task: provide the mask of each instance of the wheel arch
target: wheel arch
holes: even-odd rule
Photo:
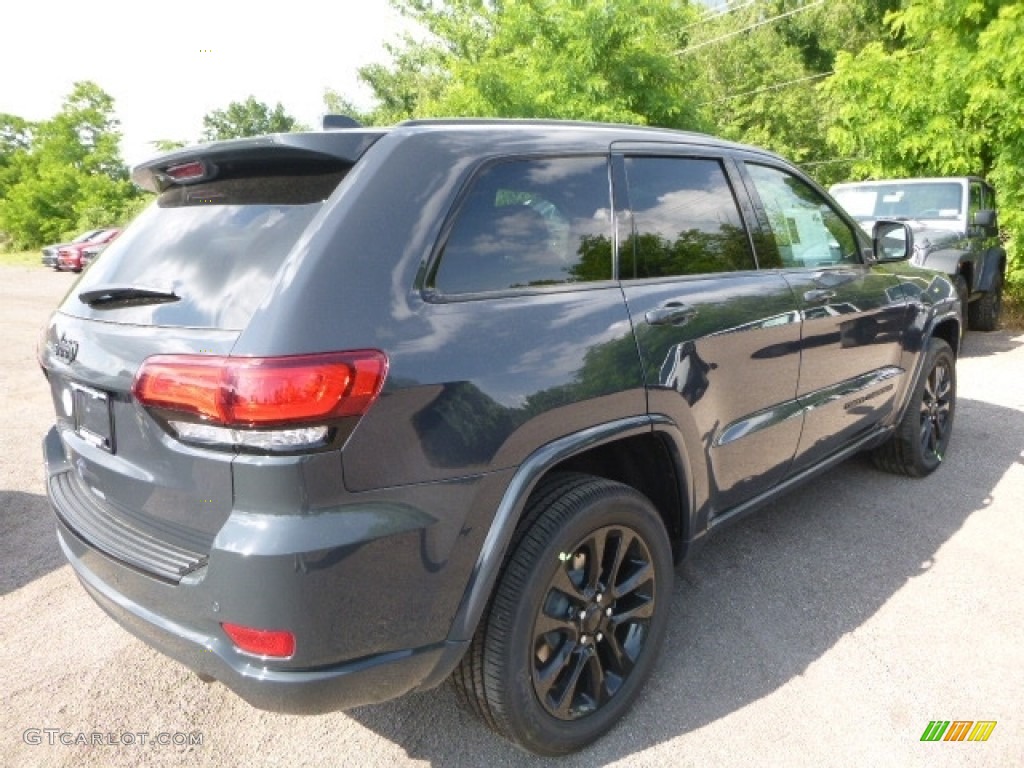
[[[988,250],[981,262],[980,273],[977,277],[976,282],[972,287],[972,291],[988,292],[992,290],[996,283],[997,277],[1004,277],[1007,259],[1005,250],[1000,247]]]
[[[665,523],[676,560],[684,554],[685,543],[691,532],[688,512],[693,507],[683,490],[691,488],[685,458],[679,455],[676,443],[664,437],[664,430],[675,428],[666,417],[643,415],[595,426],[561,438],[538,449],[521,464],[506,489],[480,552],[450,629],[448,639],[451,643],[465,643],[471,639],[483,614],[530,495],[543,478],[554,472],[569,471],[586,473],[623,483],[637,489],[651,500]]]

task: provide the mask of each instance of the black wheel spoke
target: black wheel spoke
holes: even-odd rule
[[[535,665],[534,679],[536,690],[542,699],[548,698],[551,690],[563,675],[566,669],[571,665],[573,658],[573,651],[578,647],[574,641],[566,639],[559,647],[553,650],[553,655],[543,664]]]
[[[601,651],[605,658],[608,669],[609,677],[625,678],[633,668],[633,661],[626,652],[613,630],[605,636]]]
[[[572,653],[566,667],[567,675],[561,676],[565,679],[560,681],[559,691],[553,696],[552,707],[555,713],[564,719],[571,719],[574,713],[572,707],[580,681],[581,676],[589,663],[589,656],[583,652]]]
[[[629,595],[653,578],[653,568],[649,562],[638,563],[633,561],[635,569],[625,580],[620,583],[614,584],[612,588],[613,597],[617,599]]]
[[[582,574],[575,570],[571,570],[574,556],[566,555],[567,559],[561,563],[557,569],[551,586],[572,599],[582,601],[586,599],[583,589]]]
[[[614,611],[610,619],[615,627],[631,623],[641,619],[649,619],[653,616],[654,610],[654,603],[653,599],[644,599],[643,601],[621,612]]]
[[[632,536],[622,531],[617,531],[615,536],[608,538],[608,547],[611,551],[605,553],[610,556],[610,561],[607,567],[605,582],[605,586],[610,589],[614,590],[614,586],[618,580],[625,556],[632,541]]]
[[[588,596],[596,593],[600,589],[601,566],[607,540],[607,529],[601,529],[593,534],[583,545],[583,550],[586,554],[586,592]]]

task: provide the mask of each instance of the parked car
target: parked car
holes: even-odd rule
[[[124,627],[209,680],[218,679],[256,707],[303,714],[379,702],[450,680],[460,702],[496,731],[533,753],[566,754],[604,735],[631,707],[650,673],[668,626],[674,564],[692,556],[709,535],[862,450],[889,471],[920,477],[939,467],[948,450],[954,416],[961,305],[948,277],[909,265],[914,233],[906,222],[877,221],[871,238],[810,178],[775,154],[702,135],[636,127],[543,121],[451,120],[239,139],[174,151],[134,168],[133,180],[159,197],[84,275],[49,320],[39,352],[57,417],[43,443],[48,488],[61,547],[88,593]]]
[[[67,271],[80,272],[101,251],[118,237],[122,230],[115,228],[108,228],[100,231],[88,240],[78,243],[69,244],[58,249],[57,260],[55,267],[58,271]]]
[[[995,190],[980,177],[958,177],[890,179],[835,184],[829,190],[868,232],[876,220],[883,218],[908,221],[914,231],[915,247],[912,263],[944,272],[952,277],[966,309],[969,328],[989,332],[998,328],[1008,255],[999,239]]]
[[[95,229],[89,230],[81,234],[69,243],[61,243],[53,244],[43,247],[42,252],[42,262],[43,266],[56,268],[57,264],[57,260],[58,250],[69,245],[82,243],[99,234],[105,230]]]

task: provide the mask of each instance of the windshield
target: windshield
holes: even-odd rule
[[[965,205],[963,186],[957,182],[938,182],[891,182],[869,183],[845,186],[833,189],[833,196],[854,218],[860,221],[877,219],[916,220],[936,220],[957,221],[963,217]]]

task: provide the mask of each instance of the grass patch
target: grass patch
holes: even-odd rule
[[[40,250],[35,250],[6,252],[0,251],[0,264],[7,265],[13,265],[28,266],[30,265],[42,267],[41,262],[42,255]]]

